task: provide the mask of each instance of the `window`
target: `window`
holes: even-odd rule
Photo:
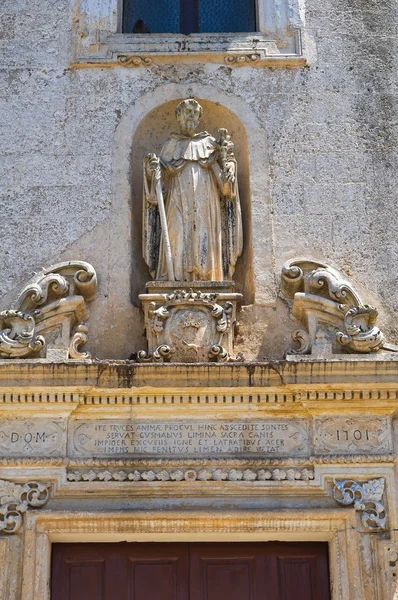
[[[231,66],[249,65],[266,66],[302,66],[306,64],[306,59],[302,52],[301,35],[303,30],[304,0],[77,0],[72,3],[72,21],[74,58],[72,63],[75,68],[96,65],[134,67],[147,67],[158,62],[168,63],[197,61],[219,63]]]
[[[257,31],[256,26],[256,0],[123,0],[123,33],[183,33],[181,34],[227,32],[232,33]]]

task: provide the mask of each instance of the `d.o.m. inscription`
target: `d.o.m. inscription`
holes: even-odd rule
[[[65,454],[66,442],[66,422],[61,419],[0,419],[0,453],[4,456],[14,456],[18,457],[29,456],[45,457],[54,456],[61,456]]]

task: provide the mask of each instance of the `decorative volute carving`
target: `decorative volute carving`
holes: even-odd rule
[[[23,521],[23,514],[30,508],[39,508],[45,505],[49,498],[49,491],[52,484],[35,482],[29,482],[21,485],[5,480],[0,480],[0,531],[9,534],[15,533],[21,528]]]
[[[341,273],[332,267],[322,263],[298,258],[287,262],[282,270],[281,293],[284,298],[292,301],[292,313],[306,328],[297,330],[292,334],[293,340],[299,343],[299,348],[290,351],[294,354],[316,354],[320,349],[332,353],[332,345],[335,352],[345,350],[349,352],[362,353],[376,352],[381,349],[397,352],[398,347],[387,343],[383,334],[376,325],[378,312],[375,307],[364,304],[359,294]]]
[[[45,351],[47,358],[68,359],[66,358],[83,359],[90,358],[89,353],[79,351],[80,347],[86,343],[88,330],[85,324],[88,318],[86,303],[94,299],[97,291],[97,279],[95,270],[90,264],[82,261],[72,261],[57,264],[36,274],[24,287],[17,298],[12,309],[0,312],[0,358],[17,358],[42,356]]]
[[[384,491],[385,483],[385,478],[380,478],[361,483],[350,480],[335,481],[335,485],[333,493],[335,500],[344,506],[353,505],[355,509],[361,513],[361,519],[365,528],[371,530],[378,530],[386,528],[387,512],[383,504],[381,503]]]

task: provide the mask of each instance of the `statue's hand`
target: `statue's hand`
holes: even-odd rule
[[[232,162],[225,162],[223,166],[223,170],[226,180],[232,183],[236,182],[235,181],[235,162],[231,161]]]
[[[160,178],[161,174],[160,159],[154,154],[149,154],[144,158],[145,164],[145,168],[146,172],[149,177],[155,176]]]

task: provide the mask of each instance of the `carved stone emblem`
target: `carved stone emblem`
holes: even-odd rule
[[[398,352],[398,347],[387,343],[383,334],[376,325],[378,312],[376,308],[364,304],[359,294],[347,279],[334,268],[321,263],[305,259],[295,259],[285,264],[282,273],[281,294],[288,300],[292,300],[292,314],[305,325],[303,329],[296,330],[292,335],[293,340],[299,343],[299,347],[291,350],[292,354],[314,354],[334,351],[339,352],[344,348],[347,352],[364,353],[376,352],[381,349]]]
[[[139,296],[144,308],[146,330],[148,341],[149,353],[142,351],[138,353],[138,360],[142,362],[150,361],[201,362],[231,360],[231,354],[233,346],[233,329],[236,319],[236,307],[241,298],[240,294],[233,293],[200,291],[209,287],[204,283],[196,282],[196,289],[177,289],[167,294],[143,294]],[[243,357],[239,356],[234,360],[242,360]]]
[[[371,480],[367,482],[360,483],[350,480],[335,481],[335,485],[333,494],[336,501],[345,506],[353,505],[355,509],[361,513],[361,519],[363,524],[366,529],[373,530],[385,529],[386,525],[387,517],[386,509],[381,502],[384,492],[385,482],[385,478],[381,478]]]
[[[49,492],[51,485],[46,483],[33,482],[29,482],[23,485],[16,484],[10,481],[0,480],[0,532],[11,534],[17,532],[23,524],[23,514],[30,508],[39,508],[43,506],[49,498]]]
[[[85,359],[91,356],[86,352],[81,352],[80,347],[86,343],[88,329],[86,325],[88,314],[86,303],[96,298],[97,280],[95,271],[90,264],[80,261],[60,263],[42,271],[35,275],[22,290],[11,309],[0,312],[0,358],[18,358],[44,356],[57,359],[78,358]]]

